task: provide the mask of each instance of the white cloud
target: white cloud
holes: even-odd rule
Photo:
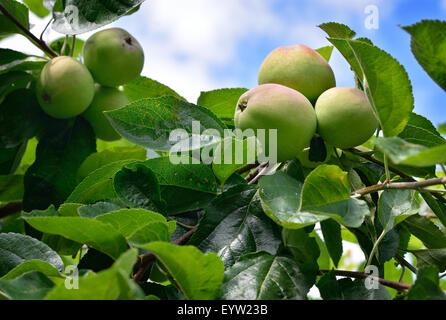
[[[446,0],[443,0],[442,3],[442,7],[445,11],[446,9]]]
[[[252,62],[248,60],[240,61],[240,53],[248,47],[244,43],[257,43],[255,47],[263,45],[260,39],[272,40],[279,45],[303,43],[314,48],[326,45],[325,34],[315,26],[324,21],[341,21],[348,24],[364,17],[363,9],[369,4],[378,4],[385,11],[391,10],[390,1],[375,0],[318,0],[301,2],[298,7],[294,2],[274,0],[227,0],[223,1],[213,0],[151,0],[144,3],[140,11],[131,16],[124,17],[115,23],[104,28],[115,26],[125,28],[137,38],[143,46],[147,57],[143,75],[153,78],[170,86],[191,101],[195,101],[201,91],[222,87],[238,85],[247,86],[254,85],[255,71],[243,78],[223,79],[215,75],[215,68],[220,70],[243,67]],[[345,85],[351,82],[351,75],[344,59],[336,52],[331,63],[340,83]],[[28,42],[21,36],[15,36],[0,43],[0,45],[35,54],[40,54],[40,50]],[[33,16],[32,22],[35,26],[32,31],[38,36],[48,20],[39,19]],[[52,40],[62,35],[50,30],[45,34],[45,39]],[[84,40],[92,33],[79,36]]]
[[[247,0],[243,1],[235,0],[218,1],[200,0],[185,1],[181,0],[153,0],[143,5],[140,11],[132,19],[126,18],[114,25],[125,27],[136,36],[146,50],[147,58],[144,74],[170,86],[190,100],[195,101],[201,91],[213,89],[227,85],[214,78],[212,72],[214,68],[230,66],[233,61],[237,59],[238,51],[242,49],[244,39],[261,35],[278,33],[281,23],[279,17],[275,16],[271,7],[271,1]]]

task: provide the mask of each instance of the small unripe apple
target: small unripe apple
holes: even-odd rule
[[[241,96],[236,107],[235,118],[235,127],[242,130],[251,129],[255,130],[260,129],[268,130],[273,129],[277,129],[277,161],[282,162],[293,159],[309,144],[316,130],[317,122],[314,110],[311,104],[305,96],[293,89],[277,84],[265,84],[257,87],[247,92]],[[261,147],[265,150],[269,150],[271,141],[266,141],[266,145]]]
[[[336,80],[332,69],[325,59],[316,51],[302,44],[280,47],[272,51],[263,62],[259,70],[258,81],[259,84],[273,83],[280,84],[295,89],[304,95],[314,104],[319,96],[328,89],[336,86]]]
[[[105,86],[115,87],[129,82],[137,78],[140,74],[143,68],[144,62],[144,53],[142,47],[136,39],[125,30],[118,28],[112,28],[97,32],[88,39],[85,44],[83,50],[84,62],[97,82]]]
[[[90,123],[94,130],[97,137],[98,138],[105,141],[112,141],[119,140],[121,137],[113,127],[108,119],[103,112],[117,109],[125,105],[129,104],[129,101],[125,94],[116,88],[99,86],[99,84],[96,88],[95,96],[90,106],[83,115]]]
[[[321,137],[329,144],[342,149],[346,149],[358,146],[366,142],[374,133],[378,127],[378,122],[371,105],[365,93],[359,89],[343,87],[336,87],[328,90],[321,95],[317,101],[315,108],[318,124],[318,131]]]
[[[43,69],[37,82],[36,92],[39,103],[44,111],[49,115],[55,118],[62,119],[66,119],[74,117],[80,114],[86,110],[92,101],[94,94],[94,81],[88,69],[81,63],[73,58],[66,56],[61,56],[53,59],[46,64]]]

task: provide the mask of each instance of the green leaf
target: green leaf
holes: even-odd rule
[[[427,167],[438,164],[444,163],[446,160],[446,144],[439,145],[431,148],[416,144],[409,143],[406,141],[398,137],[394,137],[390,138],[379,138],[375,140],[375,144],[378,150],[382,152],[388,156],[392,163],[417,167]]]
[[[53,234],[62,236],[67,239],[75,241],[82,244],[86,244],[108,255],[112,258],[117,259],[121,254],[127,250],[128,246],[126,240],[119,232],[112,228],[107,224],[97,220],[79,217],[30,217],[24,216],[25,221],[30,224],[33,228],[45,233]]]
[[[206,209],[205,215],[200,221],[198,229],[190,240],[188,244],[197,246],[202,252],[212,251],[217,253],[223,261],[226,267],[232,265],[242,256],[248,253],[260,251],[262,250],[272,254],[276,254],[281,242],[280,230],[263,212],[258,196],[256,196],[257,188],[254,186],[240,185],[232,188],[222,194],[212,201]]]
[[[341,227],[338,222],[332,219],[329,219],[321,222],[321,229],[324,239],[326,245],[331,258],[336,268],[337,267],[342,256],[343,252],[343,248],[341,232]]]
[[[59,270],[48,262],[40,260],[27,260],[8,272],[7,274],[0,278],[2,280],[8,280],[15,279],[29,272],[39,272],[49,277],[61,277],[61,270]]]
[[[97,202],[93,204],[89,205],[81,205],[75,208],[75,214],[70,214],[70,216],[79,216],[87,218],[95,218],[100,215],[119,210],[125,207],[123,203],[118,200],[107,202]]]
[[[430,266],[435,265],[438,269],[440,273],[446,271],[446,249],[430,249],[426,250],[417,250],[409,251],[416,256],[417,260],[417,268],[423,268],[426,266]]]
[[[264,211],[273,221],[286,228],[294,229],[303,228],[329,218],[327,216],[317,215],[307,212],[300,211],[301,207],[301,199],[303,184],[282,172],[278,172],[271,176],[265,176],[260,179],[259,184],[260,187],[259,194]]]
[[[225,125],[208,109],[191,104],[172,96],[165,96],[165,97],[142,99],[134,102],[120,109],[105,112],[114,127],[125,139],[130,141],[135,144],[158,151],[170,152],[173,146],[184,147],[184,151],[196,149],[218,143],[224,134]],[[204,129],[209,129],[208,134],[209,139],[205,141],[196,141],[192,138],[192,134],[197,135],[201,133]],[[175,128],[179,130],[171,131]]]
[[[205,107],[210,110],[222,120],[226,125],[234,126],[234,116],[237,103],[241,95],[248,91],[248,89],[242,88],[232,88],[230,89],[222,89],[205,92],[201,92],[200,96],[198,99],[197,104],[201,106]]]
[[[121,200],[130,207],[142,208],[162,213],[165,213],[165,203],[161,198],[160,187],[157,179],[152,170],[140,163],[137,163],[130,168],[129,166],[123,168],[118,172],[116,174],[113,182],[115,191]]]
[[[412,272],[404,272],[404,276],[403,273],[403,269],[395,259],[391,259],[391,260],[385,263],[384,270],[385,270],[383,278],[387,280],[398,282],[409,283],[413,283],[414,281],[414,277]],[[397,290],[394,289],[389,287],[386,287],[389,292],[394,299],[397,295]]]
[[[6,175],[13,174],[18,168],[27,146],[27,140],[18,145],[13,147],[8,147],[0,140],[0,175]]]
[[[315,207],[333,203],[349,199],[350,197],[350,187],[347,175],[347,173],[342,171],[339,167],[331,165],[323,165],[318,167],[309,174],[304,182],[302,198],[302,207]]]
[[[68,34],[79,34],[94,30],[111,23],[141,4],[144,0],[107,1],[95,0],[68,0],[59,2],[55,0],[51,0],[52,5],[56,7],[53,8],[53,15],[55,19],[53,23],[53,29],[59,33]]]
[[[32,138],[47,127],[49,118],[44,114],[39,105],[34,91],[27,89],[20,89],[18,90],[14,91],[7,96],[0,106],[0,129],[1,139],[8,148],[13,148]]]
[[[134,161],[135,160],[124,160],[122,161],[118,161],[104,166],[94,171],[83,180],[73,191],[66,201],[68,203],[78,203],[87,204],[96,202],[101,200],[112,199],[117,197],[113,187],[113,181],[116,173],[120,171],[122,167]]]
[[[446,248],[446,234],[439,229],[435,224],[426,218],[419,215],[414,215],[405,220],[402,224],[409,232],[422,241],[425,246],[430,249],[437,249]]]
[[[433,125],[431,121],[417,114],[412,113],[410,117],[409,121],[404,131],[399,134],[399,137],[410,143],[415,144],[422,145],[426,147],[433,147],[444,144],[446,143],[446,141],[439,133]]]
[[[166,222],[166,218],[162,215],[148,210],[142,209],[123,209],[111,212],[97,216],[96,219],[100,221],[111,225],[117,230],[125,237],[129,237],[136,231],[142,227],[149,224],[157,222]]]
[[[181,100],[187,101],[172,89],[154,80],[142,76],[124,85],[123,90],[128,99],[132,102],[142,99],[149,98],[156,98],[164,96],[173,96]]]
[[[28,169],[25,175],[25,194],[23,203],[25,212],[35,209],[46,209],[49,205],[53,204],[57,206],[64,202],[75,188],[77,184],[76,177],[76,173],[79,167],[85,159],[96,150],[95,137],[93,131],[87,122],[81,118],[77,118],[73,125],[68,126],[64,125],[60,129],[60,123],[56,126],[49,128],[45,135],[40,139],[36,153],[36,160],[32,166]]]
[[[43,18],[49,15],[51,13],[50,12],[43,4],[44,0],[23,0],[23,1],[33,13],[37,15],[38,17]]]
[[[356,228],[360,226],[364,221],[365,217],[370,215],[370,210],[366,202],[362,200],[354,199],[350,199],[342,201],[317,207],[309,207],[303,209],[315,214],[320,215],[324,215],[330,217],[334,219],[344,226]]]
[[[331,29],[328,33],[332,38],[328,39],[341,53],[346,59],[362,84],[379,121],[382,130],[385,137],[391,137],[400,134],[406,126],[414,106],[414,100],[412,92],[412,87],[407,73],[402,65],[390,55],[379,48],[361,40],[350,40],[351,36],[341,32],[331,32]]]
[[[11,72],[26,71],[39,74],[38,73],[40,72],[47,62],[47,60],[41,61],[28,60],[24,61],[17,61],[8,65],[1,67],[0,68],[0,75],[3,74],[3,75]]]
[[[1,74],[0,72],[0,103],[2,103],[7,95],[16,90],[23,89],[27,88],[29,86],[33,79],[32,75],[26,72],[20,71],[12,71],[7,73]]]
[[[284,256],[274,256],[264,252],[260,252],[247,255],[242,258],[234,265],[229,269],[225,273],[224,281],[221,292],[222,298],[226,300],[305,300],[310,289],[313,284],[300,270],[292,259]]]
[[[356,32],[350,29],[347,25],[339,23],[333,22],[327,22],[329,23],[324,23],[319,25],[318,27],[325,31],[330,37],[335,38],[348,39],[352,39],[356,36]]]
[[[31,165],[35,162],[36,156],[36,151],[38,143],[38,142],[37,138],[33,138],[27,141],[26,148],[20,163],[16,171],[14,172],[17,174],[25,174],[25,173]]]
[[[98,169],[108,164],[119,161],[126,160],[145,160],[147,151],[143,148],[136,146],[130,147],[118,147],[107,149],[101,152],[91,154],[82,164],[79,169],[77,173],[78,181],[81,181],[86,178],[89,174]]]
[[[322,188],[326,193],[317,195],[317,190],[309,184],[307,189],[308,203],[312,201],[320,206],[301,208],[303,184],[282,172],[278,172],[271,176],[262,177],[259,182],[260,188],[259,194],[262,201],[262,206],[266,214],[277,223],[287,228],[294,229],[302,228],[332,218],[336,219],[340,223],[347,226],[358,227],[363,223],[365,217],[371,213],[365,201],[354,199],[349,199],[331,203],[323,204],[326,201],[337,201],[347,194],[346,189],[341,177],[327,176],[326,181],[338,181],[338,186],[336,190],[328,188]],[[315,181],[324,181],[317,173]],[[309,182],[314,178],[308,177]],[[321,170],[326,171],[323,167]]]
[[[140,294],[135,289],[136,297],[129,297],[128,292],[130,287],[135,288],[129,283],[134,281],[129,276],[137,259],[137,249],[132,249],[122,254],[112,267],[106,270],[96,273],[90,272],[79,278],[78,289],[68,289],[64,282],[58,285],[44,298],[47,300],[115,300],[123,296],[123,299],[139,298]]]
[[[5,202],[20,201],[23,197],[24,191],[24,187],[23,182],[24,176],[20,175],[7,175],[5,176],[0,176],[0,202]]]
[[[249,164],[255,163],[256,156],[255,151],[254,139],[248,139],[240,140],[235,137],[232,137],[223,139],[215,151],[212,166],[215,175],[223,185],[235,172]],[[250,155],[248,151],[250,152],[253,151]]]
[[[135,166],[143,165],[150,169],[156,177],[159,184],[161,197],[167,205],[167,214],[172,215],[188,211],[191,211],[203,208],[216,196],[218,184],[212,171],[209,166],[201,163],[192,165],[188,164],[175,164],[171,162],[169,157],[163,157],[149,160],[141,163],[137,163],[127,166],[132,169]]]
[[[446,227],[446,205],[440,200],[435,198],[432,194],[428,193],[421,193],[421,195],[427,204],[445,227]]]
[[[444,124],[440,124],[438,127],[438,131],[442,134],[446,134],[446,123],[442,123]]]
[[[378,217],[384,228],[385,233],[391,230],[397,225],[409,217],[418,213],[420,208],[419,204],[415,196],[415,191],[411,190],[384,190],[380,197],[378,205]]]
[[[417,272],[417,279],[415,283],[411,288],[408,293],[406,299],[409,300],[446,300],[446,295],[440,287],[439,284],[438,268],[430,266],[423,268]]]
[[[16,61],[22,61],[28,58],[30,56],[26,54],[21,52],[6,48],[0,48],[0,65],[1,69],[0,70],[8,68],[7,66],[5,68],[5,65],[10,65],[12,63]]]
[[[315,281],[319,268],[318,264],[318,260],[320,256],[321,252],[318,244],[316,239],[312,236],[308,234],[304,229],[300,229],[296,230],[288,229],[283,228],[282,234],[283,242],[284,246],[290,251],[293,256],[294,260],[299,268],[302,272],[308,275],[313,275]]]
[[[26,29],[30,29],[29,18],[29,12],[27,7],[21,3],[13,0],[2,0],[2,6],[4,6],[12,16],[14,16]],[[0,36],[7,35],[14,33],[23,33],[19,27],[0,11]]]
[[[409,26],[401,27],[411,35],[411,48],[414,55],[417,60],[423,68],[436,83],[446,91],[446,35],[446,22],[437,20],[423,20],[420,22]]]
[[[153,241],[169,241],[169,224],[167,222],[165,217],[157,213],[142,209],[120,209],[122,210],[107,213],[96,217],[97,220],[111,225],[128,240],[133,246],[140,246]],[[173,223],[174,227],[175,229],[175,223]]]
[[[367,289],[365,282],[366,280],[359,279],[353,280],[346,278],[337,280],[334,272],[330,272],[322,277],[317,284],[317,286],[321,294],[321,297],[325,300],[390,300],[392,299],[385,287],[379,284],[378,289]]]
[[[1,294],[12,300],[39,300],[43,299],[54,286],[54,283],[47,277],[43,274],[39,272],[31,272],[25,274],[18,278],[11,280],[0,280],[0,294]]]
[[[325,243],[314,229],[310,234],[311,237],[313,237],[318,245],[320,253],[318,260],[317,258],[317,264],[318,262],[319,269],[329,269],[333,267],[332,261]]]
[[[324,46],[326,47],[322,47],[316,50],[328,63],[330,59],[334,48],[333,46]]]
[[[181,247],[167,242],[153,242],[143,247],[154,253],[172,278],[177,286],[188,300],[211,300],[217,298],[221,286],[223,281],[224,273],[224,267],[223,263],[218,256],[214,253],[209,252],[204,254],[195,247],[191,246],[185,246]]]
[[[2,277],[15,268],[24,262],[32,260],[40,260],[46,262],[51,265],[57,270],[62,271],[63,267],[63,263],[58,254],[45,244],[34,238],[25,235],[13,233],[2,233],[0,236],[0,277]]]
[[[128,241],[132,246],[137,247],[144,247],[146,244],[157,241],[163,241],[168,242],[170,239],[170,234],[169,225],[165,222],[153,222],[142,227],[137,230],[130,236]]]

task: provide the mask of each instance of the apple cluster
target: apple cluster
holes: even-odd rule
[[[263,62],[260,68],[258,79],[259,86],[247,92],[241,96],[237,104],[235,114],[235,126],[241,130],[252,129],[277,130],[277,152],[278,162],[286,161],[297,157],[305,167],[313,167],[317,165],[309,160],[309,149],[312,138],[317,134],[324,140],[327,147],[327,161],[336,148],[346,149],[358,146],[364,143],[374,134],[378,127],[378,122],[373,109],[365,93],[358,88],[337,87],[334,72],[326,60],[316,51],[304,45],[297,45],[280,47],[272,51]],[[262,146],[263,150],[268,150],[269,146]]]
[[[49,115],[58,119],[66,119],[81,115],[90,122],[98,138],[107,141],[119,140],[119,135],[112,126],[102,111],[113,110],[119,108],[129,103],[128,99],[118,87],[137,78],[143,69],[144,61],[144,52],[137,40],[125,30],[117,28],[112,28],[97,32],[86,41],[83,50],[83,63],[69,56],[60,56],[53,59],[44,66],[37,83],[37,98],[43,110]]]

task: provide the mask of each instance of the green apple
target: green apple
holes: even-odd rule
[[[235,113],[235,127],[244,130],[251,129],[255,130],[260,129],[264,129],[267,131],[271,129],[277,129],[277,162],[283,162],[292,159],[298,155],[305,147],[309,145],[312,138],[316,131],[317,123],[315,112],[311,104],[305,96],[293,89],[277,84],[265,84],[257,87],[247,92],[241,96],[238,102]],[[274,143],[266,141],[262,148],[269,150],[269,143]]]
[[[143,68],[144,62],[144,53],[142,47],[136,39],[125,30],[118,28],[112,28],[97,32],[88,39],[85,44],[83,50],[84,62],[97,82],[105,86],[115,87],[129,82],[137,78],[140,74]]]
[[[100,86],[98,85],[96,88],[95,96],[89,108],[83,114],[84,118],[88,120],[93,128],[98,138],[105,141],[112,141],[119,140],[121,137],[113,127],[108,119],[103,112],[117,109],[125,105],[129,104],[129,101],[124,93],[116,88]]]
[[[74,117],[80,114],[86,110],[90,104],[94,96],[94,81],[89,71],[83,64],[73,58],[66,56],[61,56],[53,59],[46,64],[42,70],[37,82],[36,92],[39,103],[44,111],[49,115],[55,118],[62,119],[66,119]]]
[[[317,101],[315,108],[318,124],[318,131],[321,137],[329,144],[342,149],[346,149],[358,146],[366,142],[374,133],[378,127],[378,122],[371,105],[365,93],[359,89],[343,87],[336,87],[328,90],[321,95]]]
[[[314,104],[319,96],[328,89],[336,86],[336,82],[334,74],[330,66],[322,56],[314,50],[304,45],[301,44],[297,45],[280,47],[272,51],[263,62],[259,71],[258,80],[258,84],[274,83],[283,85],[294,89],[300,92],[304,95]]]

